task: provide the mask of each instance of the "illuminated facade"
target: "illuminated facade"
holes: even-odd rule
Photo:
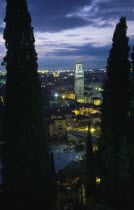
[[[101,105],[102,101],[101,98],[97,97],[93,97],[92,99],[92,103],[95,105]]]
[[[61,96],[63,99],[68,98],[69,99],[73,99],[74,100],[75,99],[75,95],[73,91],[65,91],[65,93],[61,94]]]
[[[75,79],[75,83],[74,87],[76,100],[81,103],[84,103],[84,73],[82,67],[82,63],[81,61],[77,61],[76,64]]]
[[[72,111],[74,113],[77,115],[86,115],[84,116],[92,114],[99,113],[99,110],[94,107],[89,107],[91,106],[87,107],[84,107],[78,108]]]

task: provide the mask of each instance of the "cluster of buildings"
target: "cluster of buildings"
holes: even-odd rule
[[[101,131],[100,127],[101,121],[101,117],[102,89],[102,83],[105,78],[104,74],[100,73],[101,77],[96,81],[95,74],[98,78],[98,74],[89,71],[84,72],[82,68],[82,62],[77,60],[76,65],[76,70],[72,72],[68,72],[62,77],[56,75],[56,82],[58,77],[61,82],[57,85],[53,86],[49,92],[49,106],[47,110],[48,127],[49,135],[50,139],[66,139],[67,133],[71,131],[85,133],[88,131],[89,122],[90,120],[90,129],[92,134],[97,137],[100,135]]]
[[[47,120],[48,126],[48,134],[51,139],[65,139],[69,131],[71,131],[87,133],[89,121],[90,119],[91,128],[91,132],[97,137],[100,133],[101,109],[100,111],[102,100],[102,86],[103,82],[106,78],[105,70],[83,70],[81,61],[76,61],[76,70],[68,70],[50,71],[46,70],[42,71],[39,71],[39,76],[41,81],[41,85],[42,93],[44,100],[44,116]],[[3,110],[2,105],[4,105],[5,93],[6,74],[0,71],[0,116]]]

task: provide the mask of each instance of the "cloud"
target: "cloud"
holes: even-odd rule
[[[37,32],[35,33],[36,37],[36,47],[39,57],[45,60],[46,58],[51,57],[51,58],[55,57],[55,59],[59,57],[66,57],[70,58],[70,62],[72,59],[72,57],[79,56],[91,56],[95,57],[96,55],[96,61],[102,54],[103,58],[105,55],[105,60],[107,59],[108,55],[108,50],[110,47],[112,43],[112,38],[116,23],[117,22],[113,21],[110,27],[103,28],[96,26],[87,26],[80,28],[72,29],[60,32],[55,33]],[[128,32],[128,36],[133,36],[134,32],[134,21],[128,21],[128,26],[129,30]],[[130,45],[131,43],[131,46],[133,41],[131,37],[130,41],[131,39]]]
[[[33,0],[28,0],[28,3],[32,17],[33,21],[33,24],[35,28],[35,31],[39,31],[56,32],[64,30],[71,28],[71,29],[74,28],[87,25],[88,23],[88,21],[83,19],[79,17],[72,17],[68,18],[67,15],[69,13],[77,9],[86,5],[91,1],[89,0],[56,0],[58,1],[52,0],[37,0],[39,1]]]
[[[99,57],[104,56],[108,56],[108,52],[110,48],[110,45],[105,46],[101,47],[94,47],[90,44],[92,43],[87,43],[87,44],[77,47],[79,46],[68,46],[68,48],[66,49],[54,50],[53,52],[45,54],[47,55],[45,56],[97,56]]]
[[[44,59],[40,59],[39,62],[40,69],[62,70],[65,69],[75,69],[75,65],[77,60],[81,60],[83,64],[83,69],[92,69],[90,68],[96,69],[105,68],[106,66],[106,61],[105,57],[101,57],[87,56],[86,57],[82,56],[64,56],[59,56],[55,57],[47,57]]]
[[[69,34],[64,36],[68,37],[76,37],[80,35],[77,34]]]
[[[84,19],[89,20],[90,18],[94,19],[99,18],[99,19],[104,21],[105,20],[107,24],[108,19],[109,20],[114,19],[118,19],[122,16],[126,16],[128,20],[134,20],[134,4],[133,0],[125,0],[119,1],[121,0],[93,0],[91,4],[87,5],[83,6],[85,7],[78,8],[78,10],[71,12],[73,13],[68,14],[68,17],[80,17]]]
[[[50,18],[49,20],[47,19],[43,19],[45,20],[41,23],[35,26],[35,31],[51,32],[52,33],[61,31],[69,29],[72,29],[85,26],[88,25],[89,25],[89,21],[83,19],[78,17],[61,17],[55,16],[57,17]]]
[[[28,3],[31,14],[33,20],[33,24],[35,28],[35,31],[48,32],[52,33],[64,31],[65,30],[78,28],[88,26],[96,27],[105,28],[111,27],[111,21],[116,23],[122,15],[123,16],[127,16],[128,21],[129,20],[134,20],[134,5],[133,0],[92,0],[56,0],[58,1],[52,0],[28,0]]]
[[[0,28],[0,33],[3,33],[3,29],[4,30],[1,26]]]
[[[129,42],[130,46],[134,46],[134,35],[130,35],[129,38]]]

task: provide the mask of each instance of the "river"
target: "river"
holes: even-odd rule
[[[73,148],[70,150],[69,151],[70,145],[66,144],[51,144],[50,147],[53,151],[55,164],[56,172],[57,172],[62,169],[74,160],[77,161],[81,159],[82,159],[82,158],[84,154],[84,152],[76,152]],[[75,146],[70,146],[73,147]]]

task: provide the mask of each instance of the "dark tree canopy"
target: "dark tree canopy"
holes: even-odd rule
[[[126,119],[127,121],[128,107],[128,86],[129,80],[130,66],[129,55],[130,47],[128,46],[128,42],[129,40],[126,34],[127,32],[126,18],[122,16],[119,22],[116,26],[116,28],[113,37],[113,41],[108,60],[107,65],[107,72],[108,78],[106,82],[105,82],[103,95],[102,114],[103,112],[102,119],[102,129],[106,135],[113,136],[114,139],[116,135],[118,136],[121,130],[125,124]]]
[[[114,80],[121,74],[121,75],[125,73],[126,73],[127,76],[130,72],[129,54],[130,48],[128,45],[129,39],[126,34],[127,32],[126,18],[122,16],[119,22],[116,26],[116,28],[113,37],[112,41],[113,41],[108,60],[107,65],[107,72],[109,79],[113,77],[115,77]]]
[[[104,85],[103,97],[102,110],[102,132],[101,141],[99,147],[100,160],[101,170],[101,180],[102,200],[109,205],[113,206],[113,209],[118,209],[126,203],[124,202],[120,203],[120,194],[123,193],[122,198],[125,198],[125,192],[121,190],[120,186],[122,182],[120,174],[122,173],[127,174],[125,171],[127,167],[125,165],[128,160],[127,153],[124,152],[124,146],[123,142],[127,135],[127,131],[126,126],[128,121],[129,99],[129,81],[130,67],[129,54],[130,48],[128,44],[129,39],[127,36],[127,31],[126,18],[122,16],[120,20],[116,26],[113,38],[112,48],[111,48],[107,62],[107,72],[108,78]],[[124,177],[124,182],[128,183],[127,182]],[[127,141],[125,145],[127,148]]]
[[[133,46],[131,54],[131,65],[132,71],[134,74],[134,46]]]
[[[91,198],[93,199],[95,198],[96,190],[96,181],[95,164],[95,155],[93,151],[93,147],[91,135],[90,128],[90,123],[89,121],[88,132],[88,133],[86,141],[86,197],[88,202]]]
[[[5,148],[4,157],[4,169],[3,173],[4,181],[4,189],[8,189],[12,190],[15,189],[19,192],[45,192],[46,188],[48,165],[48,160],[47,145],[43,115],[41,91],[41,86],[37,71],[38,66],[37,61],[37,54],[35,48],[35,41],[32,27],[31,26],[31,17],[28,11],[26,0],[7,0],[6,15],[4,20],[6,24],[4,35],[5,43],[7,50],[3,63],[6,67],[7,72],[6,95],[6,109],[4,127]]]

